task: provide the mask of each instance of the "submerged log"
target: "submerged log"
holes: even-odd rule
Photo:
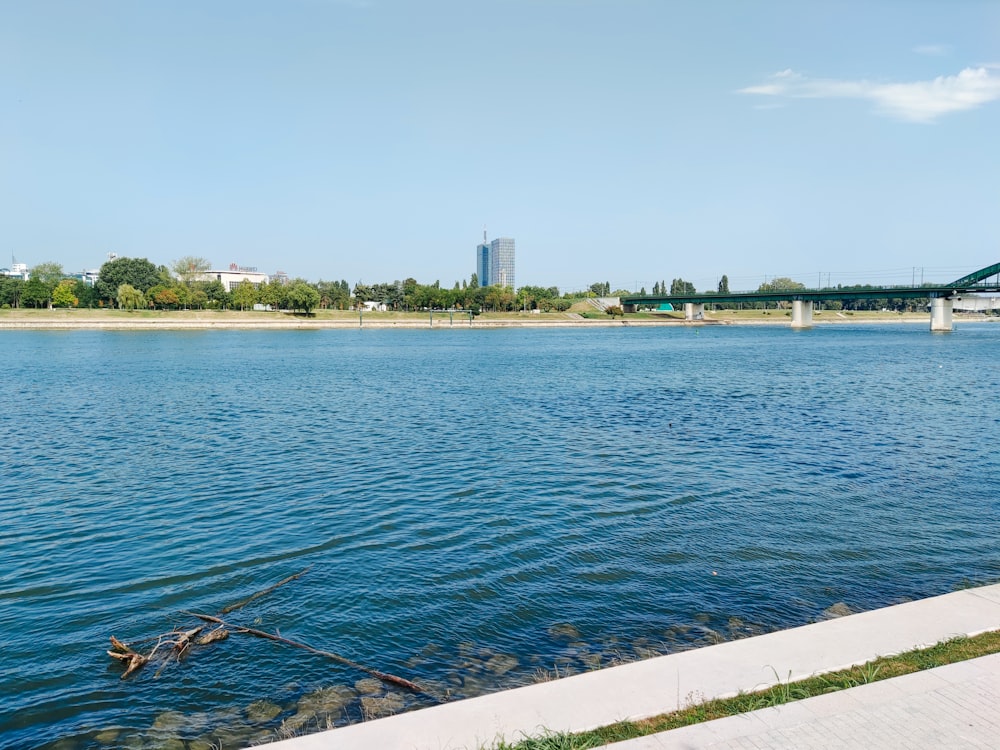
[[[341,655],[272,633],[230,623],[217,616],[191,612],[181,613],[218,626],[202,636],[205,624],[185,630],[175,629],[167,633],[137,642],[147,644],[155,640],[155,645],[149,653],[144,655],[114,636],[110,637],[112,648],[106,652],[109,656],[126,664],[126,669],[120,679],[126,678],[157,657],[158,667],[155,678],[173,661],[179,661],[187,655],[192,645],[205,646],[225,639],[233,632],[245,634],[305,650],[365,673],[385,683],[401,687],[414,692],[428,694],[421,686],[407,679],[366,666]],[[222,615],[238,610],[305,574],[310,568],[306,568],[220,610]],[[165,655],[157,656],[162,648],[166,650]]]
[[[108,655],[114,658],[127,663],[126,671],[121,675],[120,679],[124,680],[130,675],[144,666],[148,661],[148,657],[134,651],[126,644],[117,639],[113,635],[109,638],[112,644],[112,650],[107,651]]]
[[[229,631],[221,626],[202,636],[196,641],[196,645],[205,645],[226,639],[229,635]]]
[[[185,630],[176,629],[135,643],[142,644],[144,648],[155,641],[155,645],[146,653],[142,653],[112,635],[110,639],[112,648],[107,652],[109,656],[126,664],[126,669],[120,678],[124,679],[154,659],[159,665],[154,677],[159,677],[163,670],[174,661],[179,661],[188,655],[192,646],[206,646],[226,639],[230,631],[221,626],[206,634],[199,636],[205,628],[204,624]],[[243,599],[224,608],[220,613],[225,614],[242,608],[292,581],[296,580],[308,571],[308,567],[275,583]],[[164,655],[160,649],[169,649]]]
[[[293,574],[270,586],[240,601],[225,607],[218,614],[225,615],[242,608],[248,604],[272,592],[278,588],[288,583],[297,579],[309,571],[309,567],[307,567],[297,573]]]
[[[424,689],[415,683],[404,678],[366,666],[338,654],[313,647],[307,644],[264,631],[242,626],[234,625],[214,616],[191,612],[184,613],[207,622],[211,622],[239,633],[243,633],[305,650],[330,659],[355,669],[366,673],[386,683],[393,684],[418,693],[425,693]]]
[[[185,654],[189,647],[193,638],[199,634],[203,630],[203,626],[200,626],[180,633],[178,638],[174,641],[172,647],[178,658]]]

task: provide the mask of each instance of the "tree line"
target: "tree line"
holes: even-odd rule
[[[174,262],[171,268],[155,265],[145,258],[122,257],[105,262],[93,286],[82,280],[68,276],[58,263],[46,262],[33,267],[28,281],[14,277],[0,277],[0,307],[83,307],[88,308],[115,307],[128,310],[149,309],[250,309],[256,304],[269,304],[277,308],[309,312],[321,302],[321,295],[316,287],[301,279],[286,281],[276,279],[264,285],[256,286],[248,282],[242,283],[233,290],[227,290],[219,280],[207,278],[208,262],[200,258],[185,257]]]
[[[516,290],[501,286],[480,286],[476,274],[446,289],[438,281],[423,285],[413,278],[368,284],[359,281],[352,288],[346,280],[309,282],[301,278],[289,280],[275,278],[262,285],[244,282],[227,290],[219,280],[208,278],[209,262],[202,258],[187,256],[174,261],[170,267],[155,265],[145,258],[118,257],[103,264],[94,286],[66,274],[58,263],[46,262],[33,267],[29,280],[0,276],[0,307],[115,307],[128,310],[149,309],[253,309],[256,304],[308,313],[315,309],[351,310],[369,302],[387,310],[408,311],[436,309],[506,312],[519,310],[566,311],[581,296],[607,297],[631,295],[633,291],[621,289],[612,291],[609,282],[594,282],[585,292],[560,294],[558,287],[524,286]],[[930,298],[906,299],[888,297],[824,302],[823,306],[830,310],[916,310],[925,308]],[[653,283],[653,295],[697,294],[694,283],[675,277],[668,286],[666,280]],[[763,282],[756,291],[775,292],[805,289],[805,285],[784,276]],[[756,309],[766,305],[760,302],[718,302],[716,307]],[[723,274],[714,292],[721,295],[730,293],[728,277]],[[875,291],[880,288],[868,285],[838,286],[837,290]]]
[[[525,286],[517,290],[501,286],[480,286],[475,274],[448,290],[438,283],[420,284],[415,279],[369,284],[358,282],[352,289],[346,280],[309,282],[302,279],[289,280],[274,278],[262,285],[245,281],[230,289],[208,275],[210,265],[206,259],[187,256],[174,261],[170,267],[154,264],[145,258],[119,257],[103,264],[93,285],[65,273],[61,265],[49,261],[33,267],[28,281],[15,277],[0,276],[0,307],[67,307],[174,310],[179,309],[253,309],[255,305],[310,312],[316,308],[342,310],[356,308],[369,301],[391,310],[411,310],[461,308],[474,311],[511,311],[519,309],[567,310],[573,302],[560,296],[558,288]]]

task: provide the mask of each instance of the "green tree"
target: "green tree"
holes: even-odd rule
[[[52,289],[38,277],[32,276],[23,285],[21,293],[21,303],[24,305],[39,308],[48,306],[50,302],[52,293]]]
[[[258,301],[271,306],[275,310],[279,310],[289,306],[288,295],[290,284],[287,284],[282,280],[276,277],[271,279],[267,284],[260,287]]]
[[[202,279],[206,273],[210,270],[211,266],[210,262],[206,258],[191,256],[185,256],[174,261],[171,265],[171,269],[184,285],[189,287],[195,282]]]
[[[670,295],[684,295],[697,293],[693,284],[680,278],[677,278],[672,280],[670,288]]]
[[[508,311],[514,308],[515,302],[515,298],[512,288],[498,285],[494,285],[486,288],[486,294],[485,301],[487,306],[494,311]]]
[[[179,296],[173,288],[165,287],[159,289],[151,298],[155,305],[163,309],[175,309],[179,306],[180,302]]]
[[[117,291],[116,300],[120,308],[130,311],[145,307],[146,301],[143,292],[126,283],[120,285]]]
[[[473,288],[477,288],[480,286],[478,277],[478,273],[473,273],[470,278],[469,286]]]
[[[793,280],[787,277],[777,277],[768,282],[764,282],[759,286],[758,291],[763,292],[769,292],[792,291],[806,288],[804,284]]]
[[[78,305],[79,300],[75,294],[76,281],[72,279],[66,279],[57,284],[52,293],[52,302],[54,307],[74,307]]]
[[[30,278],[36,278],[48,287],[51,293],[59,283],[66,278],[62,265],[51,261],[38,264],[31,269]]]
[[[95,287],[101,299],[112,301],[116,300],[119,287],[126,284],[142,293],[161,282],[160,269],[145,258],[135,258],[121,257],[108,262],[102,265]]]
[[[194,289],[190,295],[189,304],[196,309],[204,309],[207,305],[209,301],[208,294],[202,289]]]
[[[258,290],[251,282],[244,280],[238,284],[231,294],[233,305],[239,307],[241,311],[251,309],[258,302],[259,298]]]
[[[0,276],[0,306],[9,306],[12,308],[16,308],[20,305],[24,282],[21,278]]]
[[[231,303],[231,296],[226,290],[221,281],[215,279],[205,282],[198,282],[197,287],[200,291],[204,292],[207,298],[207,306],[211,308],[218,309],[227,308]]]
[[[288,303],[293,310],[301,310],[308,314],[314,308],[320,303],[320,293],[315,287],[302,280],[298,280],[289,285],[287,293]]]
[[[99,298],[94,287],[82,280],[76,280],[74,284],[73,294],[78,300],[78,306],[81,307],[91,308],[97,306]]]
[[[724,274],[719,281],[717,289],[720,294],[728,294],[730,293],[728,276]]]

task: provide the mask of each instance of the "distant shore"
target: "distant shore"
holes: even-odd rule
[[[375,329],[480,328],[600,328],[630,326],[646,327],[653,326],[773,325],[788,326],[791,319],[785,311],[719,311],[706,315],[705,320],[685,321],[682,317],[648,314],[629,315],[625,317],[587,318],[573,313],[513,313],[503,314],[487,313],[470,320],[466,313],[365,313],[321,311],[310,317],[276,312],[205,311],[141,311],[57,309],[51,310],[16,309],[0,311],[0,330],[206,330],[217,329],[296,330],[369,328]],[[929,325],[930,317],[927,313],[868,312],[842,313],[825,311],[813,316],[814,327],[842,324],[900,323]],[[999,321],[996,317],[955,314],[955,323]]]

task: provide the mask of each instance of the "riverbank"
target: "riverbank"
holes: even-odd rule
[[[279,312],[203,311],[142,311],[59,309],[50,310],[16,309],[0,311],[0,330],[200,330],[223,329],[303,330],[367,328],[439,329],[480,328],[597,328],[631,326],[789,325],[790,319],[786,310],[750,311],[723,310],[707,314],[704,320],[685,321],[680,313],[667,314],[641,313],[623,317],[587,317],[572,313],[486,313],[470,319],[466,313],[428,312],[413,313],[395,312],[358,314],[354,312],[320,311],[311,316]],[[869,323],[901,323],[929,325],[929,315],[922,313],[870,312],[840,312],[824,311],[814,315],[814,326]],[[955,315],[956,323],[999,321],[999,317]]]
[[[565,678],[273,743],[274,750],[367,750],[391,746],[431,750],[444,747],[472,750],[547,734],[575,733],[630,720],[639,720],[714,700],[784,685],[790,690],[796,681],[870,662],[882,657],[994,630],[1000,620],[1000,584],[961,591],[763,635]],[[889,679],[880,690],[896,697],[922,698],[943,686],[952,688],[945,706],[921,699],[920,706],[930,705],[930,713],[917,719],[903,711],[875,710],[874,722],[882,731],[879,736],[938,729],[956,714],[952,702],[968,693],[968,701],[982,707],[982,688],[974,681],[1000,665],[994,658],[987,667],[959,670],[954,681],[919,675],[906,691],[894,687],[902,678]],[[850,694],[876,686],[860,685],[828,696],[823,711],[801,710],[792,726],[782,729],[808,733],[809,727],[835,733],[845,747],[872,737],[853,735],[862,728],[857,715],[872,708],[861,696],[855,701]],[[702,747],[726,739],[712,722],[676,730],[678,743],[671,743],[672,731],[635,742],[635,747]],[[729,738],[764,736],[771,728],[764,721],[735,718],[736,728],[726,725]],[[990,716],[982,716],[986,724],[972,728],[973,715],[963,728],[979,735],[993,726]],[[790,747],[794,745],[748,743],[721,746]]]

